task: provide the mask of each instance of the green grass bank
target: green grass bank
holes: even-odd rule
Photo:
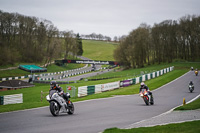
[[[102,133],[142,133],[146,132],[151,133],[199,133],[200,131],[200,121],[194,121],[190,122],[186,122],[177,124],[171,124],[159,126],[149,127],[144,127],[129,129],[123,129],[113,128],[107,129]]]

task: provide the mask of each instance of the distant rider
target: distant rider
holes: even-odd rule
[[[55,82],[57,81],[51,81],[50,84],[50,90],[53,90],[54,89],[58,91],[59,93],[58,94],[64,98],[67,102],[67,104],[70,97],[68,96],[70,96],[69,93],[64,93],[63,89]]]
[[[196,77],[198,74],[198,69],[196,67],[195,71]]]
[[[141,85],[139,93],[140,93],[142,89],[146,89],[148,93],[151,97],[152,99],[152,93],[149,89],[147,85],[144,84],[144,82],[141,82]]]

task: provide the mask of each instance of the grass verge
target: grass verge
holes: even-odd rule
[[[176,124],[171,124],[159,126],[149,127],[145,127],[129,129],[123,129],[113,128],[107,129],[102,133],[142,133],[146,132],[151,133],[173,133],[171,132],[176,133],[199,133],[200,131],[200,121],[193,121],[191,122],[187,122]]]
[[[200,98],[198,98],[198,99],[190,103],[183,106],[177,107],[175,110],[174,108],[175,112],[177,110],[191,110],[200,109]]]

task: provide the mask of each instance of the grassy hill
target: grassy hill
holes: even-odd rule
[[[95,60],[110,61],[114,61],[113,54],[114,49],[116,48],[118,44],[114,43],[113,43],[102,41],[85,40],[82,41],[83,45],[83,49],[84,51],[83,56],[88,58],[91,59]]]

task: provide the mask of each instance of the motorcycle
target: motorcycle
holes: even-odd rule
[[[194,89],[194,86],[193,85],[189,85],[189,91],[192,93]]]
[[[62,98],[59,94],[57,90],[50,90],[49,93],[50,94],[46,96],[47,101],[50,103],[50,111],[53,116],[58,116],[60,112],[61,113],[68,113],[70,115],[74,113],[74,107],[73,103],[70,100],[66,101],[63,97]],[[68,93],[67,94],[67,95],[70,99],[70,94]]]
[[[148,93],[146,89],[142,89],[139,95],[142,97],[146,105],[150,105],[149,104],[153,105],[154,103],[153,95],[152,98]]]
[[[196,77],[198,75],[198,71],[196,69],[195,71]]]

